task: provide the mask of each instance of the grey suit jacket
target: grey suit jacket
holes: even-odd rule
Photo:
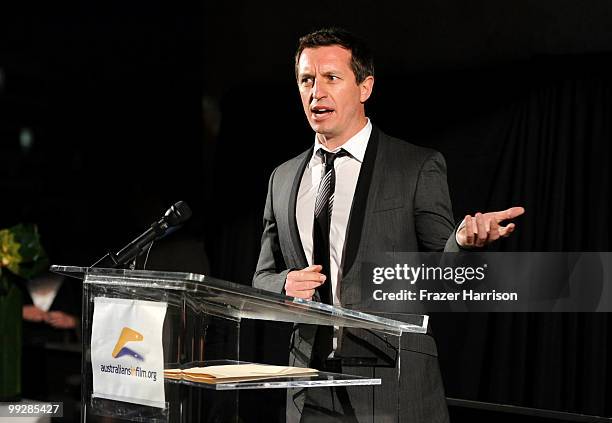
[[[361,265],[370,252],[433,251],[458,251],[446,178],[446,166],[442,155],[434,150],[420,147],[388,136],[374,126],[368,145],[360,173],[351,211],[343,261],[343,278],[340,288],[340,297],[343,307],[360,309],[362,281],[369,280],[372,275],[361,275]],[[279,293],[283,292],[286,276],[290,270],[303,268],[308,266],[299,235],[296,218],[297,193],[304,170],[312,154],[312,148],[274,169],[270,178],[264,214],[264,228],[259,259],[253,282],[256,287]],[[383,403],[386,394],[399,392],[406,397],[408,411],[402,412],[406,421],[434,422],[447,420],[444,392],[437,363],[435,341],[429,336],[419,335],[407,336],[402,337],[402,370],[402,374],[413,373],[400,388],[390,383],[377,391]],[[298,324],[291,340],[290,365],[307,366],[310,358],[316,327]],[[369,340],[372,345],[377,344],[376,336],[349,330],[344,333],[341,355],[363,354],[363,347],[349,339]],[[301,414],[306,399],[303,395],[287,403],[296,406],[295,415]],[[404,359],[404,352],[417,355]],[[400,321],[402,316],[389,316]]]

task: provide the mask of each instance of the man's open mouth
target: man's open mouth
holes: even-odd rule
[[[311,108],[311,112],[316,116],[318,117],[322,117],[330,114],[334,111],[333,109],[321,106],[318,106]]]

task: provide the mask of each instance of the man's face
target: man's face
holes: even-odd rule
[[[341,145],[361,129],[366,123],[364,103],[370,96],[373,85],[373,77],[369,76],[362,82],[358,84],[350,64],[352,52],[337,45],[313,48],[307,48],[302,51],[298,61],[297,81],[305,114],[312,128],[318,135],[323,137],[321,141],[334,143]]]

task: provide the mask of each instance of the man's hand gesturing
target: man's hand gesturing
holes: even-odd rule
[[[463,247],[481,247],[495,241],[500,238],[508,237],[515,229],[515,223],[510,223],[504,227],[500,225],[503,221],[515,218],[521,215],[526,211],[521,207],[513,207],[503,211],[484,213],[477,213],[473,216],[467,215],[464,220],[464,226],[457,232],[457,242]]]
[[[287,275],[285,286],[285,291],[286,295],[304,299],[311,300],[314,294],[316,288],[317,288],[326,281],[326,276],[322,274],[322,265],[313,265],[301,270],[290,271]]]

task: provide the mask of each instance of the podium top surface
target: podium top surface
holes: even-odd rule
[[[147,299],[152,290],[163,297],[173,297],[184,294],[186,300],[191,302],[194,307],[201,307],[209,313],[236,320],[245,319],[271,320],[298,323],[372,329],[395,335],[406,333],[427,333],[428,316],[412,314],[392,315],[401,321],[322,303],[292,297],[222,280],[199,274],[175,272],[95,268],[52,265],[50,271],[68,276],[83,279],[85,284],[92,284],[98,287],[112,288],[116,291],[129,291],[131,298]]]

